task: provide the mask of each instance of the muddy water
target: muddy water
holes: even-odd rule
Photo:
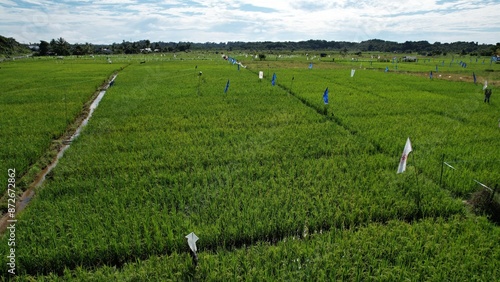
[[[31,200],[35,193],[36,188],[42,185],[46,178],[47,174],[51,172],[54,167],[58,164],[59,159],[63,156],[65,151],[70,147],[72,141],[76,139],[80,134],[82,130],[87,124],[91,117],[94,111],[97,107],[104,96],[108,88],[113,84],[115,79],[117,75],[114,75],[108,83],[104,88],[93,101],[89,108],[88,114],[78,127],[73,135],[67,140],[63,141],[63,145],[54,159],[50,164],[41,171],[27,189],[17,201],[16,214],[23,210],[28,204]],[[8,214],[5,214],[0,220],[0,233],[4,232],[7,226]]]

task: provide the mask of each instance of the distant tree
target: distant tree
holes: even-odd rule
[[[136,41],[132,43],[127,41],[128,42],[123,41],[122,46],[123,49],[125,54],[136,54],[140,52],[140,50],[139,46]]]
[[[56,48],[56,43],[55,39],[52,39],[49,44],[50,44],[50,52],[55,52]]]
[[[133,42],[135,43],[132,43],[131,48],[131,53],[136,54],[140,53],[140,46],[137,42]]]
[[[276,52],[299,50],[308,50],[322,52],[333,51],[338,52],[344,57],[350,53],[355,54],[358,52],[395,52],[416,53],[424,55],[434,55],[452,53],[467,55],[475,53],[483,56],[487,56],[495,54],[500,54],[500,42],[497,45],[487,44],[480,45],[476,42],[460,42],[446,43],[436,42],[431,44],[427,41],[407,41],[403,43],[374,39],[363,41],[359,43],[339,41],[313,40],[293,42],[273,42],[269,41],[255,42],[210,42],[202,43],[180,42],[152,42],[149,40],[142,40],[134,42],[123,41],[122,43],[115,43],[105,47],[100,45],[94,46],[88,43],[84,45],[80,44],[76,44],[72,46],[62,38],[58,38],[42,44],[39,55],[47,55],[53,53],[60,55],[67,55],[72,52],[75,54],[91,54],[104,48],[108,51],[117,54],[139,54],[141,49],[149,48],[158,49],[165,52],[179,52],[193,50],[229,50],[236,51],[249,50],[257,54],[265,50],[271,54],[277,54]]]
[[[440,50],[433,50],[432,53],[433,56],[438,56],[442,54],[443,52]]]
[[[87,42],[86,44],[85,42],[84,49],[84,53],[87,54],[93,54],[94,52],[94,48],[92,44]]]
[[[177,45],[175,49],[181,52],[183,52],[189,50],[191,47],[191,43],[181,43],[177,44]]]
[[[111,51],[115,54],[123,54],[124,52],[124,48],[123,44],[121,44],[113,43],[111,46]]]
[[[70,51],[71,47],[70,44],[63,38],[61,37],[56,40],[54,39],[51,40],[50,44],[52,51],[56,53],[57,55],[64,56],[70,55]]]
[[[84,55],[84,51],[82,45],[78,44],[75,44],[73,47],[73,49],[72,54],[75,55]]]
[[[41,40],[39,46],[39,55],[42,56],[47,56],[50,51],[50,46],[49,42]]]
[[[94,52],[93,47],[93,45],[89,43],[81,44],[77,44],[79,43],[72,45],[72,54],[75,55],[86,55],[91,54]]]
[[[27,54],[31,52],[31,50],[25,45],[23,45],[18,42],[13,38],[8,38],[0,35],[0,55],[5,55],[9,56],[14,55]]]

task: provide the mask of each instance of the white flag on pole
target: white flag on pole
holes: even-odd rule
[[[487,81],[485,81],[483,88],[483,92],[488,86]]]
[[[259,79],[261,79],[262,80],[264,76],[264,75],[263,71],[259,71]]]
[[[355,73],[355,69],[352,69],[351,72],[351,77],[353,77]]]
[[[411,142],[410,141],[409,136],[408,138],[405,145],[404,150],[402,154],[398,169],[397,173],[401,173],[405,171],[406,169],[406,164],[408,156],[408,155],[412,150]]]
[[[199,239],[194,232],[192,232],[186,236],[184,237],[188,239],[188,244],[193,253],[195,253],[197,252],[196,241]]]

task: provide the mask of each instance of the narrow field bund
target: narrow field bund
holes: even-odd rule
[[[51,175],[49,181],[33,203],[21,216],[18,236],[25,246],[18,247],[21,267],[29,274],[57,273],[63,276],[65,268],[74,269],[80,266],[88,268],[104,265],[120,266],[133,261],[167,253],[185,262],[181,266],[186,276],[187,245],[183,236],[194,230],[200,237],[201,259],[213,252],[229,252],[235,247],[279,242],[285,238],[299,237],[321,231],[327,234],[341,230],[363,230],[376,222],[386,223],[395,220],[412,221],[422,218],[462,218],[466,213],[460,199],[453,199],[430,179],[421,179],[422,206],[415,204],[417,189],[411,173],[396,176],[395,171],[404,141],[386,146],[386,141],[374,142],[358,124],[333,110],[334,116],[325,117],[277,87],[271,87],[268,81],[259,82],[255,74],[243,70],[239,72],[226,63],[200,63],[194,68],[194,62],[149,63],[142,65],[133,65],[122,72],[88,125]],[[321,96],[326,79],[313,80],[319,91],[309,89],[296,78],[293,93],[312,93],[302,98],[321,109]],[[228,94],[222,93],[227,79],[231,81]],[[339,114],[343,122],[331,122]],[[200,272],[201,277],[211,277],[209,272]],[[200,82],[200,96],[196,91]],[[384,153],[395,151],[395,156]],[[35,237],[28,234],[44,234]]]

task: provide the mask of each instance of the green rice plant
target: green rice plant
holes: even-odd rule
[[[125,65],[114,65],[106,63],[105,59],[85,60],[68,59],[61,61],[50,59],[30,59],[2,62],[0,81],[2,92],[0,96],[0,117],[2,121],[0,142],[3,146],[0,150],[0,156],[3,161],[1,170],[5,172],[10,168],[16,169],[19,190],[24,190],[29,183],[22,183],[19,178],[26,174],[32,165],[36,164],[42,156],[47,159],[37,164],[39,171],[54,157],[56,153],[46,154],[52,142],[61,137],[76,118],[82,114],[83,106],[110,75]],[[7,183],[7,174],[3,172],[0,176],[0,183]],[[5,193],[5,185],[3,185],[0,193]],[[35,167],[34,173],[38,172]]]
[[[494,280],[499,276],[499,247],[493,239],[499,236],[499,229],[491,226],[485,218],[468,219],[454,217],[449,220],[437,219],[429,219],[410,224],[399,221],[390,221],[386,224],[373,223],[359,229],[339,230],[312,234],[304,239],[289,237],[275,244],[268,242],[261,242],[254,245],[235,249],[211,251],[201,249],[199,254],[200,262],[197,268],[193,268],[188,254],[175,252],[168,255],[152,256],[148,259],[126,264],[121,268],[106,266],[93,270],[78,268],[72,270],[66,269],[61,277],[53,275],[31,277],[41,281],[51,281],[55,279],[74,280],[107,280],[114,279],[122,281],[151,280],[181,280],[185,281],[244,280],[253,279],[260,280],[320,281],[335,280],[393,281],[420,281],[467,280],[474,279],[487,281]],[[31,276],[24,276],[20,281]]]
[[[192,229],[209,235],[205,240],[211,248],[237,246],[262,241],[275,241],[287,236],[304,234],[304,225],[309,230],[340,228],[350,229],[374,221],[384,222],[391,219],[415,220],[422,212],[406,194],[416,189],[412,183],[402,190],[395,175],[384,172],[392,167],[390,157],[383,155],[368,139],[355,135],[341,125],[322,116],[279,88],[252,79],[252,72],[239,72],[231,65],[208,64],[198,66],[203,72],[200,95],[197,90],[198,74],[191,62],[161,63],[131,66],[120,73],[115,86],[108,91],[88,126],[67,152],[54,172],[52,179],[40,192],[33,204],[21,217],[32,218],[29,213],[37,211],[37,202],[50,204],[50,218],[21,228],[26,245],[18,251],[29,257],[45,257],[43,264],[34,260],[21,262],[28,274],[47,271],[44,265],[54,265],[52,271],[61,272],[64,267],[88,266],[103,262],[120,265],[124,262],[150,254],[179,251],[185,249],[182,239],[168,234],[182,234]],[[447,198],[446,193],[437,192],[432,195],[440,200],[439,204],[423,210],[424,216],[433,215],[449,216],[462,211],[459,203]],[[71,251],[63,254],[52,248],[30,248],[31,243],[43,247],[45,238],[55,238],[57,245],[61,244]],[[56,221],[65,228],[63,234],[43,226]],[[228,76],[232,84],[227,94],[223,92]],[[26,235],[39,232],[47,235],[33,238]],[[100,237],[102,241],[93,243],[86,238]]]
[[[339,124],[354,133],[360,134],[371,140],[372,144],[385,152],[398,156],[401,149],[394,138],[398,136],[402,141],[408,136],[423,146],[413,152],[415,156],[415,165],[436,181],[440,176],[440,157],[444,154],[451,160],[464,161],[470,164],[467,169],[473,169],[472,173],[475,177],[487,179],[491,183],[498,182],[498,178],[492,175],[487,163],[499,161],[500,155],[491,152],[491,143],[498,129],[495,114],[498,106],[485,105],[482,101],[480,85],[443,81],[432,81],[418,77],[373,71],[358,71],[355,77],[350,77],[346,70],[304,69],[300,71],[294,70],[295,95],[320,112],[324,113],[323,108]],[[452,188],[453,192],[462,197],[473,191],[476,187],[470,186]],[[330,89],[330,105],[324,107],[321,96],[325,87]],[[290,71],[283,70],[285,81],[290,81]],[[485,173],[491,174],[488,176],[480,176]],[[471,174],[464,170],[464,174]],[[285,82],[283,87],[288,88]]]
[[[443,153],[460,153],[460,159],[478,152],[459,132],[471,137],[467,130],[486,123],[479,113],[481,108],[466,107],[474,100],[463,91],[476,91],[477,87],[437,80],[423,86],[421,77],[367,70],[350,79],[347,68],[324,62],[314,69],[298,69],[299,61],[258,65],[254,63],[241,70],[223,60],[166,60],[149,57],[145,64],[135,61],[118,75],[114,88],[110,88],[86,128],[65,154],[49,179],[19,218],[18,240],[24,243],[18,247],[20,273],[38,277],[51,272],[60,275],[92,275],[87,269],[104,265],[96,276],[117,275],[112,266],[123,268],[123,274],[138,278],[194,280],[240,279],[251,276],[294,280],[317,274],[317,279],[373,279],[380,277],[398,281],[406,279],[436,280],[457,270],[453,257],[458,255],[458,243],[452,239],[439,257],[434,250],[422,253],[422,243],[442,245],[444,234],[474,234],[483,230],[485,238],[469,244],[481,248],[488,245],[486,235],[496,234],[497,229],[480,218],[465,219],[466,211],[460,198],[456,199],[438,185],[440,162]],[[478,267],[478,257],[496,258],[499,252],[486,253],[476,250],[469,253],[475,260],[452,277],[459,279],[469,272],[481,278],[494,277],[496,266]],[[199,258],[207,263],[196,270],[192,268],[184,236],[193,231],[200,236],[203,250]],[[397,175],[396,170],[405,140],[409,135],[414,145],[407,172]],[[278,76],[278,85],[271,86],[269,76],[260,82],[257,75],[262,66]],[[154,257],[166,254],[174,266],[154,271],[147,264],[165,265]],[[450,187],[455,196],[466,194],[472,187]],[[325,107],[321,97],[326,86],[330,89],[330,104]],[[139,259],[138,274],[129,274],[127,266]],[[472,173],[481,173],[485,168],[480,165],[467,169]],[[432,267],[436,261],[446,264],[444,271]],[[324,268],[331,260],[339,267]],[[7,245],[3,237],[0,247],[4,252]],[[456,93],[449,93],[443,87],[452,87]],[[459,152],[454,143],[469,151]],[[224,88],[229,79],[230,85],[226,94]],[[250,253],[254,260],[243,258]],[[422,262],[427,256],[431,263]]]

